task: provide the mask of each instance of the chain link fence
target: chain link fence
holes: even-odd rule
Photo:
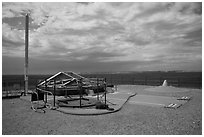
[[[168,85],[177,87],[196,88],[202,88],[202,75],[200,76],[191,76],[185,77],[179,76],[175,77],[171,76],[172,77],[166,76],[158,76],[160,77],[154,76],[147,76],[149,75],[144,76],[140,75],[120,74],[83,74],[84,77],[91,78],[106,78],[108,84],[119,85],[144,85],[157,86],[162,85],[163,81],[167,79]],[[2,91],[20,90],[24,90],[24,81],[23,76],[19,76],[15,78],[13,77],[6,77],[8,78],[3,77],[2,82]],[[30,90],[34,90],[39,82],[40,81],[44,80],[52,75],[41,75],[37,76],[33,75],[35,76],[30,76],[28,81],[29,89]]]

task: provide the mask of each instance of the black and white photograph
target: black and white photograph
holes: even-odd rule
[[[2,1],[2,98],[2,135],[202,135],[202,1],[170,2],[151,2],[89,1],[68,1],[16,2],[10,2]]]

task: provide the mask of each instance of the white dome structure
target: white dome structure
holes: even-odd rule
[[[163,84],[162,85],[162,86],[167,87],[168,85],[167,80],[164,80]]]
[[[148,88],[144,89],[147,91],[156,92],[167,92],[165,93],[169,92],[173,93],[174,92],[185,92],[189,91],[189,89],[181,88],[180,88],[169,86],[167,80],[164,80],[163,84],[160,86]]]

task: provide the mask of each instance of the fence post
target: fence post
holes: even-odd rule
[[[97,79],[97,100],[99,100],[99,89],[98,91],[99,88],[98,83],[99,85],[98,81],[98,77]]]
[[[106,77],[105,79],[105,106],[106,104]]]

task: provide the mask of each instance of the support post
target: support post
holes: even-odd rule
[[[80,98],[80,107],[81,109],[82,101],[81,103],[82,95],[82,82],[80,78],[79,82],[79,86]]]
[[[56,86],[56,80],[54,78],[54,108],[55,106],[55,98]]]
[[[26,14],[25,27],[25,62],[24,66],[25,64],[24,68],[25,66],[24,71],[24,75],[25,87],[24,96],[26,96],[28,92],[28,48],[29,38],[28,40],[29,36],[29,16],[30,15]]]
[[[47,79],[45,79],[45,90],[47,91]],[[47,92],[45,94],[45,103],[47,103]]]

